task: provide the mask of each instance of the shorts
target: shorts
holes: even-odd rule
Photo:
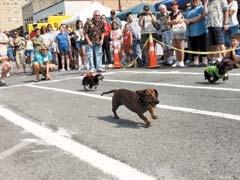
[[[144,45],[145,45],[146,42],[149,38],[149,34],[141,34],[141,44]],[[153,39],[154,42],[154,39],[158,39],[157,33],[153,33],[152,35]]]
[[[171,33],[174,35],[172,35],[172,39],[180,39],[184,40],[185,38],[185,33],[181,34],[175,34]]]
[[[82,41],[76,41],[76,48],[82,48],[84,46],[84,42]]]
[[[213,46],[221,44],[225,44],[224,33],[224,31],[222,27],[209,27],[208,30],[208,36],[209,42],[210,44],[208,45]]]
[[[172,47],[172,31],[171,30],[167,30],[167,31],[162,32],[162,40],[163,44],[167,45],[169,46],[166,46],[162,45],[162,47],[164,51],[171,50],[172,49],[171,45]]]
[[[25,56],[29,57],[34,55],[34,50],[25,50]]]
[[[69,53],[69,48],[67,47],[68,48],[64,47],[66,48],[60,48],[59,46],[59,54],[62,55],[68,55]]]

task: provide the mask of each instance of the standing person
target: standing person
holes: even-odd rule
[[[111,10],[110,15],[110,16],[107,20],[109,24],[112,24],[113,21],[116,21],[117,22],[120,29],[122,28],[122,23],[120,19],[116,16],[116,11],[115,10]]]
[[[62,24],[59,28],[60,32],[56,37],[55,39],[57,44],[58,49],[61,57],[61,61],[62,69],[61,67],[60,71],[65,71],[65,59],[66,61],[67,68],[66,69],[67,71],[70,70],[70,64],[69,53],[71,50],[71,43],[70,38],[67,32],[65,32],[64,27]]]
[[[25,41],[23,37],[19,36],[19,33],[15,31],[14,33],[13,42],[14,47],[15,51],[15,55],[17,68],[17,72],[19,75],[20,71],[20,65],[22,65],[24,73],[26,72],[26,61],[24,51],[25,53]]]
[[[9,57],[11,66],[11,70],[13,70],[13,62],[15,61],[15,57],[13,47],[14,47],[13,40],[13,39],[8,31],[5,31],[4,34],[8,37],[9,41],[7,45],[7,56]],[[6,75],[9,77],[13,72],[10,72]]]
[[[110,38],[112,46],[112,49],[117,48],[119,53],[120,53],[120,57],[122,58],[121,51],[122,53],[122,32],[120,28],[119,27],[118,23],[115,21],[113,21],[111,25],[112,29],[112,30],[110,34]]]
[[[204,5],[205,15],[207,15],[207,24],[210,48],[215,51],[224,51],[225,47],[224,32],[228,30],[229,26],[228,25],[228,5],[227,0],[204,0]],[[217,62],[221,62],[223,58],[225,55],[225,53],[220,53],[216,54],[213,54],[212,61],[213,63],[217,61]]]
[[[187,25],[187,31],[186,33],[189,38],[189,39],[191,46],[191,50],[194,51],[206,52],[207,50],[206,45],[207,47],[206,40],[206,35],[207,31],[206,24],[206,19],[204,13],[204,8],[200,1],[201,0],[191,0],[191,9],[187,10],[185,14],[185,18],[184,20]],[[194,59],[191,65],[192,66],[198,66],[200,65],[199,56],[198,54],[195,54],[193,55]],[[209,63],[208,62],[207,55],[202,55],[202,65],[205,66]]]
[[[238,8],[238,4],[236,0],[227,0],[228,4],[228,23],[229,29],[224,33],[225,37],[225,44],[228,48],[230,45],[230,37],[234,35],[238,32],[239,28],[239,23],[237,17]]]
[[[25,40],[25,55],[27,64],[31,64],[34,56],[34,49],[32,40],[31,40],[29,35],[26,35]]]
[[[1,28],[0,30],[0,63],[2,68],[2,72],[0,78],[0,86],[4,86],[7,85],[6,80],[5,80],[11,68],[11,66],[9,58],[7,55],[7,45],[9,41],[8,37],[3,33],[1,32]]]
[[[51,24],[48,24],[47,27],[47,33],[49,34],[50,40],[50,51],[52,54],[52,58],[55,65],[56,63],[57,68],[59,64],[58,58],[57,47],[56,41],[55,43],[55,38],[58,33],[59,33],[55,28],[54,30]]]
[[[139,60],[140,60],[142,56],[141,55],[141,29],[139,25],[135,20],[134,22],[134,18],[132,12],[128,12],[126,16],[127,16],[127,21],[130,26],[130,30],[132,33],[132,48],[134,52],[134,54],[136,54],[137,55]],[[138,61],[137,63],[139,67],[143,66],[143,62],[142,61]]]
[[[49,47],[47,48],[50,49],[51,43],[50,35],[47,33],[47,28],[45,25],[41,26],[40,32],[41,30],[41,35],[39,36],[41,36],[43,40],[43,44],[47,46],[45,47]]]
[[[146,5],[143,7],[143,11],[140,15],[139,20],[139,25],[141,28],[141,45],[143,49],[143,55],[142,59],[144,59],[147,66],[149,63],[149,43],[145,44],[148,39],[149,39],[149,35],[152,34],[153,38],[157,39],[157,32],[155,27],[156,21],[157,23],[155,15],[151,12],[149,7],[150,6]],[[155,47],[155,44],[154,45]]]
[[[96,67],[97,73],[98,72],[105,72],[104,68],[103,70],[102,67],[102,46],[104,38],[104,34],[105,30],[104,25],[100,18],[100,12],[99,10],[95,10],[93,13],[93,17],[92,20],[87,21],[84,26],[85,40],[87,43],[86,51],[91,72],[94,72]],[[95,67],[94,62],[93,60],[95,54],[96,61],[96,65]]]
[[[33,23],[33,30],[30,34],[30,39],[31,39],[36,36],[38,27],[38,24],[37,23]]]
[[[133,43],[132,32],[130,30],[130,25],[127,23],[126,23],[123,30],[122,40],[123,42],[123,53],[125,54],[127,61],[127,62],[129,65],[130,66],[136,65],[135,64],[134,60],[133,63],[129,64],[131,60],[131,59],[129,51],[132,47]]]
[[[167,24],[167,22],[169,18],[169,14],[170,14],[167,10],[167,9],[166,5],[162,4],[159,6],[160,16],[159,14],[159,19],[157,19],[158,24],[160,25],[160,30],[159,28],[162,37],[162,41],[165,45],[162,46],[163,50],[164,60],[164,64],[170,66],[174,63],[173,54],[174,50],[170,47],[172,43],[172,33],[170,25]],[[169,46],[164,46],[167,45]]]
[[[107,16],[103,15],[102,14],[101,19],[104,24],[105,31],[104,35],[104,39],[102,47],[103,52],[103,56],[102,60],[103,64],[110,64],[112,63],[112,59],[110,51],[110,35],[112,28],[111,29],[111,24],[108,23],[106,19],[106,17]]]
[[[39,50],[41,46],[42,44],[43,46],[44,41],[42,37],[41,36],[41,32],[39,28],[37,28],[36,31],[36,36],[31,39],[33,43],[34,49],[34,53],[39,51]]]
[[[85,44],[83,30],[83,22],[81,20],[77,20],[76,23],[76,30],[74,32],[74,36],[76,43],[76,47],[78,51],[78,53],[80,57],[80,59],[78,58],[77,62],[79,66],[79,70],[82,69],[88,69],[88,66],[86,57],[85,48]],[[81,62],[78,61],[81,60]]]
[[[182,34],[173,34],[172,43],[173,47],[174,47],[181,50],[179,51],[175,51],[176,57],[176,62],[171,66],[174,67],[184,67],[184,49],[185,33],[180,33]],[[175,0],[173,1],[172,2],[171,7],[172,11],[169,16],[170,16],[169,21],[168,20],[167,24],[172,26],[182,22],[183,20],[183,15],[181,11],[179,10],[179,6],[177,1]]]

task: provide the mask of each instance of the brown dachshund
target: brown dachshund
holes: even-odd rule
[[[154,112],[154,109],[159,102],[158,97],[158,93],[156,89],[148,89],[133,91],[126,89],[116,89],[106,92],[102,92],[101,96],[105,94],[114,93],[113,97],[112,98],[112,112],[114,113],[114,117],[115,119],[119,119],[119,117],[116,112],[117,108],[121,105],[125,105],[128,109],[138,114],[139,117],[145,122],[146,126],[150,126],[150,121],[142,114],[148,111],[151,115],[152,119],[157,119],[157,117]]]

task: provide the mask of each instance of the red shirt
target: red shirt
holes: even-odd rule
[[[104,32],[105,36],[109,36],[112,29],[111,30],[111,25],[107,22],[104,23],[105,33]]]
[[[124,30],[123,35],[123,45],[126,46],[132,46],[132,35],[131,31],[125,32]]]

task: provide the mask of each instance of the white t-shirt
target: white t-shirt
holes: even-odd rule
[[[228,8],[229,6],[229,10],[234,10],[234,12],[231,17],[230,15],[228,18],[228,23],[229,27],[238,25],[239,23],[237,17],[238,5],[237,1],[233,0],[235,1],[230,2]]]

